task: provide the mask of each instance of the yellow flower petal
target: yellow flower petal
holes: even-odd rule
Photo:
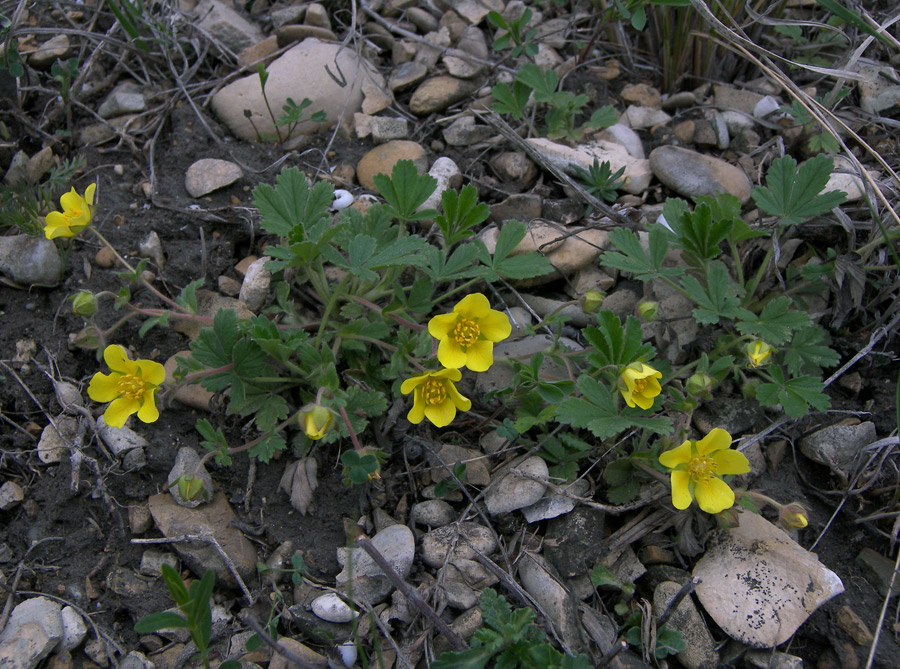
[[[511,332],[511,325],[508,317],[504,313],[494,310],[490,310],[485,316],[479,318],[478,324],[481,331],[481,335],[486,339],[492,342],[498,342],[503,340],[510,336]]]
[[[721,428],[715,428],[700,440],[696,442],[698,455],[704,456],[719,450],[729,449],[732,443],[732,437],[727,431]]]
[[[87,391],[90,398],[94,401],[102,403],[109,402],[119,397],[119,392],[117,383],[119,375],[108,375],[98,372],[93,375]]]
[[[420,392],[416,392],[414,396],[414,402],[413,406],[408,413],[407,418],[408,421],[413,424],[417,424],[421,423],[425,416],[425,403]]]
[[[660,393],[658,392],[651,396],[647,396],[646,394],[632,393],[631,398],[634,404],[628,405],[633,407],[635,404],[642,409],[647,410],[653,406],[654,402],[653,396],[654,397]]]
[[[67,218],[60,212],[54,211],[47,214],[45,218],[45,224],[44,231],[46,239],[53,239],[63,237],[72,237],[76,235],[69,227]]]
[[[685,441],[680,446],[662,453],[659,457],[659,462],[664,466],[672,470],[679,465],[683,465],[689,463],[692,457],[691,441]]]
[[[426,406],[424,410],[425,415],[435,426],[440,428],[449,425],[455,417],[456,413],[456,408],[453,402],[449,398],[439,404]]]
[[[108,345],[104,351],[104,360],[110,369],[115,372],[119,372],[125,374],[135,374],[137,370],[137,365],[132,361],[128,359],[125,349],[119,345]]]
[[[671,471],[671,487],[672,503],[675,508],[681,510],[688,508],[691,504],[692,500],[689,488],[690,474],[686,471]]]
[[[748,473],[750,469],[749,461],[743,453],[730,449],[724,449],[713,453],[710,456],[716,464],[716,471],[717,475],[734,475]]]
[[[140,405],[139,401],[120,397],[112,401],[108,406],[104,413],[104,421],[111,427],[119,428],[123,427],[128,417],[136,412],[140,409]]]
[[[458,319],[458,314],[454,312],[453,313],[437,315],[431,318],[428,324],[428,331],[430,335],[436,339],[441,340],[446,337],[455,326]]]
[[[94,197],[97,185],[93,183],[87,187],[85,191],[84,198],[89,206],[93,206],[94,202]]]
[[[481,319],[488,315],[491,310],[489,300],[481,293],[474,293],[466,296],[454,307],[454,312],[469,318]]]
[[[431,374],[436,378],[447,379],[454,382],[458,382],[461,378],[461,371],[456,368],[447,368]]]
[[[450,337],[445,337],[439,341],[437,354],[438,360],[441,364],[448,368],[458,368],[467,365],[468,355],[462,349],[457,341]]]
[[[460,394],[457,388],[453,384],[448,384],[447,389],[448,395],[450,399],[457,408],[464,411],[470,410],[472,405],[471,401]]]
[[[77,192],[73,186],[70,191],[63,194],[60,198],[60,203],[64,211],[69,214],[80,213],[82,212],[85,201]]]
[[[139,371],[140,378],[146,382],[155,386],[159,386],[164,382],[166,374],[163,365],[157,362],[148,360],[138,360],[135,364]]]
[[[483,372],[488,370],[493,363],[493,342],[485,340],[479,340],[467,349],[465,365],[469,370],[476,372]]]
[[[155,405],[155,398],[154,396],[155,390],[150,390],[144,393],[143,403],[141,405],[137,413],[138,419],[145,423],[151,423],[156,421],[159,417],[159,412]]]
[[[405,395],[410,393],[414,391],[417,386],[424,382],[427,376],[417,376],[404,380],[401,385],[401,393]]]
[[[712,514],[716,514],[730,508],[734,505],[735,496],[733,490],[723,481],[716,477],[711,477],[704,481],[695,481],[694,494],[697,500],[699,507],[705,512]]]

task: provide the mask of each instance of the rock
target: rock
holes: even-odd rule
[[[759,100],[752,110],[752,114],[755,118],[762,119],[776,112],[781,108],[781,104],[779,100],[773,96],[769,95],[766,95]]]
[[[177,388],[174,392],[174,399],[182,404],[201,411],[210,411],[210,403],[215,394],[198,384],[188,384]],[[175,354],[165,361],[164,366],[166,373],[166,383],[173,383],[175,370],[177,369],[176,357],[188,357],[192,354],[190,350],[185,350]]]
[[[715,402],[704,403],[694,414],[694,424],[704,435],[717,427],[724,429],[734,437],[751,431],[765,419],[765,413],[757,402],[752,402],[738,398],[717,398]]]
[[[117,261],[115,254],[109,247],[104,246],[96,252],[94,259],[94,263],[101,269],[108,269],[113,267]]]
[[[277,642],[303,661],[304,665],[313,669],[324,669],[330,666],[327,658],[292,638],[288,637],[280,637]],[[281,655],[276,653],[269,664],[269,669],[289,669],[296,665]]]
[[[439,24],[438,19],[424,9],[412,6],[406,8],[406,17],[417,29],[420,33],[424,34],[439,29]]]
[[[435,529],[423,536],[421,545],[422,559],[429,567],[440,568],[446,561],[471,560],[476,559],[476,550],[486,556],[491,556],[498,547],[493,533],[488,528],[473,522],[465,521],[457,524],[449,525]]]
[[[145,655],[138,651],[131,651],[119,662],[118,669],[154,669],[155,666],[153,662],[149,661]]]
[[[511,471],[498,482],[490,487],[485,496],[485,504],[488,511],[491,515],[497,515],[530,506],[538,501],[544,495],[545,485],[538,481],[520,476]],[[538,456],[532,456],[512,468],[545,480],[550,476],[546,462]]]
[[[751,191],[751,182],[740,168],[730,164],[723,160],[683,148],[672,146],[661,146],[651,151],[649,163],[654,175],[667,186],[682,195],[689,197],[705,195],[714,196],[718,192],[724,191],[736,196],[743,204],[749,200]]]
[[[535,353],[548,351],[554,344],[553,339],[548,335],[541,334],[523,338],[518,340],[501,342],[494,346],[494,358],[495,364],[486,372],[477,375],[475,382],[476,392],[482,394],[488,391],[509,388],[513,380],[514,372],[507,361],[512,358],[524,361],[529,360]],[[547,358],[546,357],[540,369],[541,378],[568,378],[566,368]],[[565,338],[561,338],[560,343],[564,348],[569,349]]]
[[[138,256],[152,260],[158,268],[162,268],[165,262],[165,258],[160,238],[156,232],[151,230],[142,241],[138,244]]]
[[[511,195],[503,201],[490,206],[490,220],[499,223],[509,220],[516,220],[527,223],[540,216],[542,209],[542,197],[535,193],[520,193]],[[528,236],[526,232],[526,236],[515,248],[522,248],[519,253],[525,253],[530,246],[533,251],[533,247],[528,241]],[[556,248],[563,242],[560,238]]]
[[[77,432],[77,422],[74,418],[59,416],[56,420],[56,426],[49,424],[42,431],[37,447],[38,458],[45,464],[51,464],[59,462],[68,454],[70,445]]]
[[[499,581],[498,577],[484,567],[478,562],[471,560],[454,560],[446,565],[442,571],[443,579],[442,583],[447,597],[448,604],[454,608],[466,610],[478,605],[479,593],[485,588],[493,586]]]
[[[684,108],[694,106],[698,103],[696,95],[690,91],[682,91],[667,96],[661,101],[661,106],[664,111],[673,111]]]
[[[97,421],[97,431],[101,439],[114,455],[122,459],[124,465],[130,469],[143,467],[146,463],[144,449],[150,446],[149,442],[140,435],[126,426],[119,428],[109,427],[102,415]]]
[[[661,95],[658,89],[643,83],[637,84],[630,84],[623,87],[620,96],[624,102],[636,105],[659,108],[661,104]]]
[[[423,204],[420,210],[429,209],[439,209],[440,211],[443,191],[449,188],[459,188],[462,180],[462,174],[457,164],[449,157],[442,156],[435,160],[428,172],[429,176],[435,178],[437,182],[437,186],[435,190]],[[431,221],[424,221],[423,226],[431,226]]]
[[[162,565],[167,564],[174,569],[178,569],[178,561],[176,556],[170,552],[153,548],[149,548],[142,553],[141,561],[139,571],[143,576],[160,577],[162,573]]]
[[[361,601],[368,599],[369,604],[377,604],[384,600],[394,588],[393,584],[370,556],[362,548],[338,548],[337,559],[343,570],[336,576],[336,587],[347,591],[348,595]],[[409,576],[415,555],[415,539],[410,529],[403,525],[392,525],[377,533],[371,540],[372,544],[399,576],[404,579]]]
[[[263,40],[264,36],[259,27],[254,23],[248,20],[227,4],[218,0],[202,0],[193,10],[193,15],[199,18],[197,25],[216,39],[236,54],[246,48]],[[280,110],[280,105],[275,108]]]
[[[69,51],[70,46],[67,34],[60,34],[52,37],[41,45],[38,49],[28,54],[28,64],[35,69],[42,70],[50,68],[57,59],[65,59]]]
[[[456,49],[450,49],[443,55],[443,61],[450,75],[465,79],[472,79],[481,73],[485,68],[485,64],[477,61],[485,61],[488,57],[488,47],[484,33],[475,24],[465,28],[456,45]]]
[[[147,596],[151,585],[132,571],[123,567],[115,566],[108,572],[106,580],[106,589],[114,593],[127,600],[133,600],[142,598]]]
[[[272,10],[269,15],[272,26],[276,30],[286,25],[298,24],[302,23],[307,11],[307,5],[299,5],[295,4],[285,7]]]
[[[719,666],[719,658],[716,648],[716,644],[709,631],[704,620],[690,596],[682,599],[669,619],[667,627],[680,632],[686,646],[685,650],[677,654],[678,660],[688,669],[715,669]],[[681,583],[664,581],[655,588],[653,599],[654,609],[657,616],[662,615],[681,588]]]
[[[433,482],[439,482],[450,478],[450,473],[447,468],[452,469],[455,464],[461,462],[466,465],[466,482],[472,485],[485,486],[490,483],[490,474],[484,454],[477,450],[449,444],[444,444],[435,456],[429,455],[429,461],[432,465],[431,476]]]
[[[59,283],[62,271],[62,262],[55,242],[42,237],[21,234],[0,237],[0,272],[19,284],[27,286],[54,286]]]
[[[358,59],[353,50],[343,49],[341,45],[321,41],[315,38],[307,38],[274,61],[267,68],[266,94],[273,110],[280,110],[290,96],[298,105],[305,97],[313,101],[309,111],[324,111],[327,118],[325,125],[330,127],[360,111],[363,99],[362,80],[369,76],[380,82],[381,76],[367,63]],[[258,141],[257,130],[262,137],[276,137],[276,128],[262,97],[258,75],[254,73],[224,86],[212,99],[212,109],[238,138],[248,141]],[[314,132],[323,125],[306,120],[292,130],[291,137]],[[342,87],[328,72],[339,78],[343,77],[349,84]],[[252,114],[247,118],[244,113],[248,108]]]
[[[198,198],[212,192],[230,185],[243,177],[243,170],[236,164],[227,160],[207,158],[196,161],[188,168],[185,178],[185,187],[189,195],[194,198]]]
[[[542,21],[538,24],[533,24],[536,31],[535,40],[545,44],[555,49],[563,49],[566,45],[567,36],[570,26],[570,22],[569,18],[561,17]]]
[[[19,504],[24,500],[24,491],[18,484],[13,481],[6,481],[0,488],[0,510],[7,511],[13,508]]]
[[[541,520],[552,519],[570,513],[575,507],[575,501],[569,496],[553,493],[543,497],[534,504],[522,510],[528,523],[533,523]],[[584,479],[578,479],[574,483],[561,486],[571,496],[580,497],[585,496],[589,491],[589,483]]]
[[[371,134],[374,141],[378,144],[393,140],[398,140],[407,138],[409,134],[408,123],[405,118],[372,117],[369,125]]]
[[[444,49],[449,48],[451,42],[451,38],[448,29],[442,26],[437,32],[432,32],[425,35],[423,43],[419,43],[414,57],[414,62],[424,65],[429,72],[434,69]]]
[[[212,535],[232,561],[242,579],[247,580],[256,573],[257,554],[255,548],[232,523],[235,516],[222,491],[213,496],[212,502],[192,509],[181,506],[166,492],[149,497],[149,508],[156,526],[164,536],[194,535],[206,532]],[[238,584],[212,544],[199,542],[175,543],[172,547],[196,575],[202,576],[207,569],[213,569],[218,580],[233,587]]]
[[[11,187],[21,186],[25,181],[25,172],[29,159],[28,155],[22,150],[18,150],[13,156],[3,178],[3,183]]]
[[[388,80],[388,87],[395,93],[404,91],[414,86],[424,80],[428,73],[428,69],[424,64],[412,61],[408,61],[400,65],[393,70]]]
[[[832,190],[843,191],[846,195],[846,202],[860,200],[866,192],[867,182],[863,180],[849,159],[843,156],[834,156],[834,169],[822,192],[827,192]],[[878,179],[880,175],[877,171],[863,169],[874,180]]]
[[[499,154],[490,160],[490,166],[498,177],[505,182],[512,182],[516,184],[523,190],[531,187],[539,174],[537,167],[524,153],[508,151]]]
[[[584,218],[585,207],[580,201],[571,198],[559,200],[544,199],[542,203],[542,217],[564,225],[570,225]]]
[[[802,658],[781,652],[776,652],[756,650],[750,650],[744,656],[748,666],[760,669],[804,669],[805,664]],[[818,664],[818,667],[822,668],[822,664]]]
[[[504,4],[503,0],[441,0],[440,6],[454,11],[472,25],[477,25],[485,18],[490,11],[502,12],[504,9]]]
[[[217,288],[220,293],[226,296],[236,298],[240,294],[241,283],[231,277],[224,275],[220,275],[217,280]]]
[[[230,309],[235,311],[238,319],[248,319],[253,317],[254,315],[243,302],[203,289],[198,289],[196,293],[197,301],[197,315],[213,318],[219,310]],[[196,321],[179,319],[172,324],[174,330],[183,334],[190,339],[195,339],[204,326]]]
[[[886,596],[890,588],[892,595],[900,594],[900,576],[895,575],[894,570],[895,562],[868,547],[863,549],[855,558],[855,562],[861,569],[872,586],[876,588],[881,596]]]
[[[874,636],[864,621],[853,609],[846,605],[838,608],[834,615],[834,619],[839,628],[849,635],[858,646],[867,646],[872,643]]]
[[[473,116],[462,116],[456,120],[443,130],[442,134],[446,143],[450,146],[468,146],[488,139],[495,134],[491,126],[481,125],[477,125]]]
[[[240,68],[250,68],[257,63],[261,63],[267,66],[279,48],[276,34],[270,36],[259,42],[244,49],[237,54],[237,63]]]
[[[77,134],[78,143],[82,146],[91,146],[101,144],[125,134],[137,132],[143,128],[144,123],[138,115],[127,114],[114,117],[104,123],[90,124],[80,128]]]
[[[313,600],[311,604],[311,609],[314,614],[320,618],[329,622],[336,623],[348,623],[360,615],[354,611],[339,597],[334,593],[326,593]]]
[[[56,648],[63,637],[63,626],[60,605],[45,597],[35,597],[19,603],[12,611],[0,636],[0,665],[6,669],[33,669]]]
[[[573,602],[573,598],[567,590],[552,573],[552,569],[541,556],[525,551],[518,563],[518,573],[522,586],[536,601],[551,623],[560,635],[564,643],[573,651],[580,652],[583,647],[577,615]]]
[[[714,106],[720,109],[728,109],[737,110],[749,115],[754,115],[754,110],[758,104],[765,96],[762,94],[721,84],[715,84],[713,87],[713,102]]]
[[[428,527],[441,527],[452,522],[455,516],[453,509],[447,502],[442,499],[432,499],[417,503],[410,509],[410,519],[414,524],[421,525]]]
[[[405,140],[393,140],[372,149],[364,155],[357,165],[357,178],[361,186],[371,191],[377,191],[373,178],[377,174],[383,174],[390,176],[395,164],[401,160],[412,160],[416,167],[419,174],[424,174],[428,168],[426,153],[424,148],[416,142]]]
[[[828,467],[836,473],[846,478],[854,468],[856,459],[865,448],[876,440],[876,428],[873,422],[868,421],[855,425],[836,424],[819,430],[802,438],[800,442],[800,451],[812,460]]]
[[[587,507],[579,507],[570,513],[552,520],[548,523],[544,548],[544,557],[550,562],[563,578],[571,578],[588,573],[593,566],[598,563],[608,550],[605,538],[605,512]]]
[[[306,6],[305,24],[319,27],[331,30],[332,26],[328,12],[321,3],[313,2]]]
[[[411,97],[409,104],[410,111],[419,116],[426,116],[432,113],[439,112],[467,97],[477,89],[477,83],[447,75],[440,75],[431,78],[421,83]]]
[[[635,158],[620,144],[603,140],[596,140],[590,143],[571,147],[556,143],[544,138],[532,138],[527,140],[541,155],[546,161],[574,176],[573,167],[577,166],[587,171],[592,166],[595,159],[600,163],[609,162],[611,170],[615,172],[624,167],[624,182],[621,189],[628,193],[641,194],[648,188],[653,175],[649,161]]]
[[[788,640],[819,606],[844,590],[840,578],[821,564],[814,555],[805,550],[785,533],[758,515],[747,512],[740,514],[740,526],[726,531],[720,531],[694,569],[693,576],[702,580],[696,589],[697,597],[716,624],[732,638],[755,648],[771,648]]]
[[[256,312],[260,310],[265,303],[272,277],[271,272],[266,268],[266,264],[273,259],[268,256],[263,256],[252,263],[248,268],[240,289],[239,298],[250,310]]]
[[[45,146],[31,157],[26,164],[24,173],[26,183],[34,185],[40,182],[45,174],[56,164],[57,159],[51,146]]]
[[[583,228],[575,226],[567,228],[567,236],[562,245],[545,256],[555,269],[553,273],[518,282],[519,286],[539,285],[550,281],[561,276],[569,276],[591,265],[609,245],[609,235],[607,231],[594,228]]]
[[[131,114],[143,112],[146,108],[146,100],[135,82],[123,82],[115,87],[100,106],[97,112],[100,117],[106,119],[125,114]]]
[[[200,467],[200,457],[193,448],[185,446],[178,449],[174,463],[167,478],[167,488],[174,499],[179,505],[190,508],[195,508],[211,499],[214,489],[212,479],[204,467]],[[202,490],[191,499],[187,499],[181,495],[177,481],[183,476],[190,476],[202,483]]]
[[[659,109],[649,107],[630,105],[623,114],[622,119],[631,128],[635,130],[648,128],[669,123],[673,119],[670,115]]]
[[[546,317],[552,314],[557,314],[566,318],[569,325],[576,327],[583,327],[596,324],[596,316],[585,312],[579,304],[570,304],[565,301],[525,293],[520,296],[540,317]]]
[[[860,106],[866,113],[877,114],[900,103],[900,86],[896,82],[900,79],[895,69],[886,63],[873,62],[869,61],[858,66],[858,72],[863,78],[857,82],[860,96]]]
[[[536,252],[544,254],[553,252],[564,244],[569,231],[563,226],[538,218],[540,211],[535,217],[524,217],[516,220],[527,220],[525,237],[513,248],[509,255],[514,256],[532,252]]]
[[[606,128],[596,136],[600,139],[613,142],[619,144],[625,148],[629,155],[642,160],[646,158],[642,141],[637,133],[631,127],[617,123]]]

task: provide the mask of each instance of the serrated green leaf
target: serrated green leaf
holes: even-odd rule
[[[377,174],[373,178],[376,187],[389,206],[393,217],[403,222],[434,218],[438,212],[434,210],[417,212],[418,208],[424,203],[437,187],[437,180],[429,175],[419,175],[412,160],[400,160],[394,166],[390,177],[383,174]]]
[[[625,228],[618,228],[610,232],[609,239],[618,252],[609,251],[602,253],[601,264],[633,274],[637,280],[646,281],[660,277],[680,276],[684,272],[679,268],[662,268],[662,264],[668,244],[668,236],[666,231],[659,226],[655,226],[650,233],[649,241],[650,255],[645,251],[638,238],[632,231]]]
[[[300,241],[305,238],[304,229],[317,223],[323,218],[328,217],[328,208],[333,201],[333,186],[325,181],[320,181],[311,191],[305,174],[293,167],[282,170],[277,179],[277,186],[273,188],[267,184],[261,184],[253,190],[254,203],[262,216],[260,226],[270,233]]]
[[[597,438],[606,439],[626,430],[635,427],[661,434],[668,434],[672,429],[672,424],[667,418],[642,416],[640,411],[626,408],[620,414],[616,409],[613,397],[608,388],[595,379],[585,374],[578,378],[578,386],[583,394],[583,398],[568,398],[557,407],[556,415],[558,422],[590,430]]]
[[[531,89],[525,84],[519,81],[514,81],[511,88],[507,83],[496,84],[492,89],[492,94],[495,100],[491,110],[499,114],[509,114],[516,120],[520,120],[522,117],[531,93]]]
[[[682,214],[681,223],[681,234],[676,237],[676,245],[681,247],[685,252],[686,258],[691,265],[704,269],[706,261],[716,259],[722,252],[718,245],[727,238],[731,230],[732,224],[730,219],[713,219],[713,212],[708,204],[704,203],[697,206],[693,213]]]
[[[731,280],[725,267],[720,261],[710,263],[707,275],[707,286],[704,288],[695,277],[688,275],[682,279],[682,286],[688,295],[698,306],[692,313],[699,324],[704,325],[713,325],[718,323],[720,319],[735,319],[739,314],[741,286]]]
[[[784,361],[790,376],[798,376],[805,372],[819,374],[822,367],[831,367],[837,365],[840,361],[839,354],[827,345],[828,334],[824,329],[816,325],[812,325],[796,332],[790,342],[784,350]]]
[[[768,302],[758,317],[745,309],[739,309],[738,318],[742,319],[735,325],[742,334],[754,336],[773,346],[779,346],[789,340],[793,332],[807,327],[812,324],[808,313],[792,309],[793,300],[785,295]]]
[[[821,392],[824,388],[821,380],[811,376],[804,376],[785,378],[783,371],[777,366],[770,366],[769,371],[774,383],[761,383],[756,389],[756,398],[762,406],[774,406],[780,403],[788,415],[793,418],[797,418],[807,415],[810,406],[820,411],[826,411],[830,405],[829,397]]]
[[[196,290],[203,286],[205,279],[201,278],[191,282],[181,290],[175,300],[177,304],[187,309],[192,313],[196,314],[197,310],[197,305]]]
[[[646,360],[653,356],[654,349],[651,345],[642,343],[643,333],[639,321],[632,316],[628,316],[624,329],[620,320],[611,310],[604,309],[597,313],[597,326],[588,326],[583,331],[585,338],[595,349],[589,358],[592,365],[598,368],[609,366],[616,367]]]
[[[827,183],[833,169],[833,159],[821,154],[805,162],[798,170],[796,160],[787,156],[774,160],[766,175],[766,187],[755,187],[752,192],[752,196],[759,208],[771,215],[779,217],[780,225],[796,225],[813,216],[824,214],[844,202],[846,195],[843,191],[830,191],[820,195]]]
[[[287,403],[282,396],[275,394],[268,394],[267,400],[256,413],[255,420],[256,425],[261,432],[268,432],[273,431],[279,422],[286,418],[290,411]]]
[[[618,122],[618,115],[616,109],[608,104],[594,111],[589,120],[585,125],[591,128],[606,128],[615,124]]]
[[[267,435],[248,450],[248,455],[264,463],[268,463],[276,453],[284,449],[286,444],[283,438],[279,435]]]
[[[550,100],[556,91],[559,80],[557,73],[551,69],[543,71],[536,65],[530,63],[521,67],[516,75],[516,80],[531,88],[534,92],[534,97],[536,102],[546,102]]]

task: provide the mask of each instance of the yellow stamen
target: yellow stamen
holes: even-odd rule
[[[446,398],[446,391],[443,382],[435,379],[430,379],[424,384],[423,393],[423,399],[427,405],[438,405],[443,403]]]
[[[646,379],[634,379],[634,392],[640,394],[644,392],[647,383]]]
[[[692,459],[688,464],[688,471],[693,482],[703,482],[708,481],[715,474],[717,467],[716,462],[711,458],[703,456],[699,456]]]
[[[141,399],[145,392],[146,386],[145,382],[141,379],[134,375],[126,374],[121,376],[117,382],[117,389],[122,397],[133,400]]]
[[[450,334],[464,350],[474,344],[477,340],[480,334],[480,329],[475,321],[465,318],[461,318]]]

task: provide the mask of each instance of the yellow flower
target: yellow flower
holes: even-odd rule
[[[104,359],[112,372],[108,375],[99,372],[94,374],[88,388],[88,394],[91,399],[98,402],[110,402],[103,416],[108,426],[119,428],[123,426],[128,417],[135,413],[142,422],[151,423],[158,419],[159,413],[155,405],[155,393],[165,378],[165,371],[162,364],[148,360],[131,361],[127,356],[125,349],[118,345],[108,345],[104,351]]]
[[[649,366],[641,363],[634,363],[625,368],[618,381],[618,387],[627,405],[632,408],[638,406],[643,409],[650,409],[653,404],[653,399],[661,393],[661,387],[657,379],[662,378],[662,373]]]
[[[723,429],[717,427],[699,441],[689,440],[674,449],[665,452],[659,456],[660,463],[671,470],[672,505],[679,510],[688,508],[695,496],[701,510],[711,514],[716,514],[732,507],[735,499],[734,491],[719,477],[723,475],[742,474],[750,471],[749,462],[743,454],[730,448],[732,441],[731,435]]]
[[[461,380],[461,372],[457,369],[445,369],[435,372],[427,372],[422,375],[405,380],[401,386],[401,394],[413,393],[413,406],[407,417],[411,423],[417,424],[427,417],[436,427],[444,427],[452,422],[455,417],[457,409],[467,412],[471,407],[471,401],[460,394],[453,383]]]
[[[328,408],[317,404],[308,405],[301,410],[300,421],[306,435],[310,440],[318,440],[325,436],[333,421],[334,415]]]
[[[429,321],[428,332],[439,341],[437,356],[440,363],[447,368],[454,369],[464,367],[476,372],[486,371],[493,364],[493,343],[501,341],[510,335],[511,327],[508,317],[501,312],[491,309],[488,299],[482,293],[475,293],[466,296],[455,306],[452,313],[435,316]]]
[[[756,340],[746,345],[745,349],[748,359],[748,367],[755,368],[768,363],[774,349],[762,340]]]
[[[90,224],[91,216],[91,208],[94,203],[94,196],[97,184],[90,184],[86,189],[83,197],[77,193],[73,187],[70,192],[61,195],[60,202],[63,212],[55,211],[48,213],[45,219],[45,226],[44,231],[47,239],[52,239],[60,237],[74,237]]]

